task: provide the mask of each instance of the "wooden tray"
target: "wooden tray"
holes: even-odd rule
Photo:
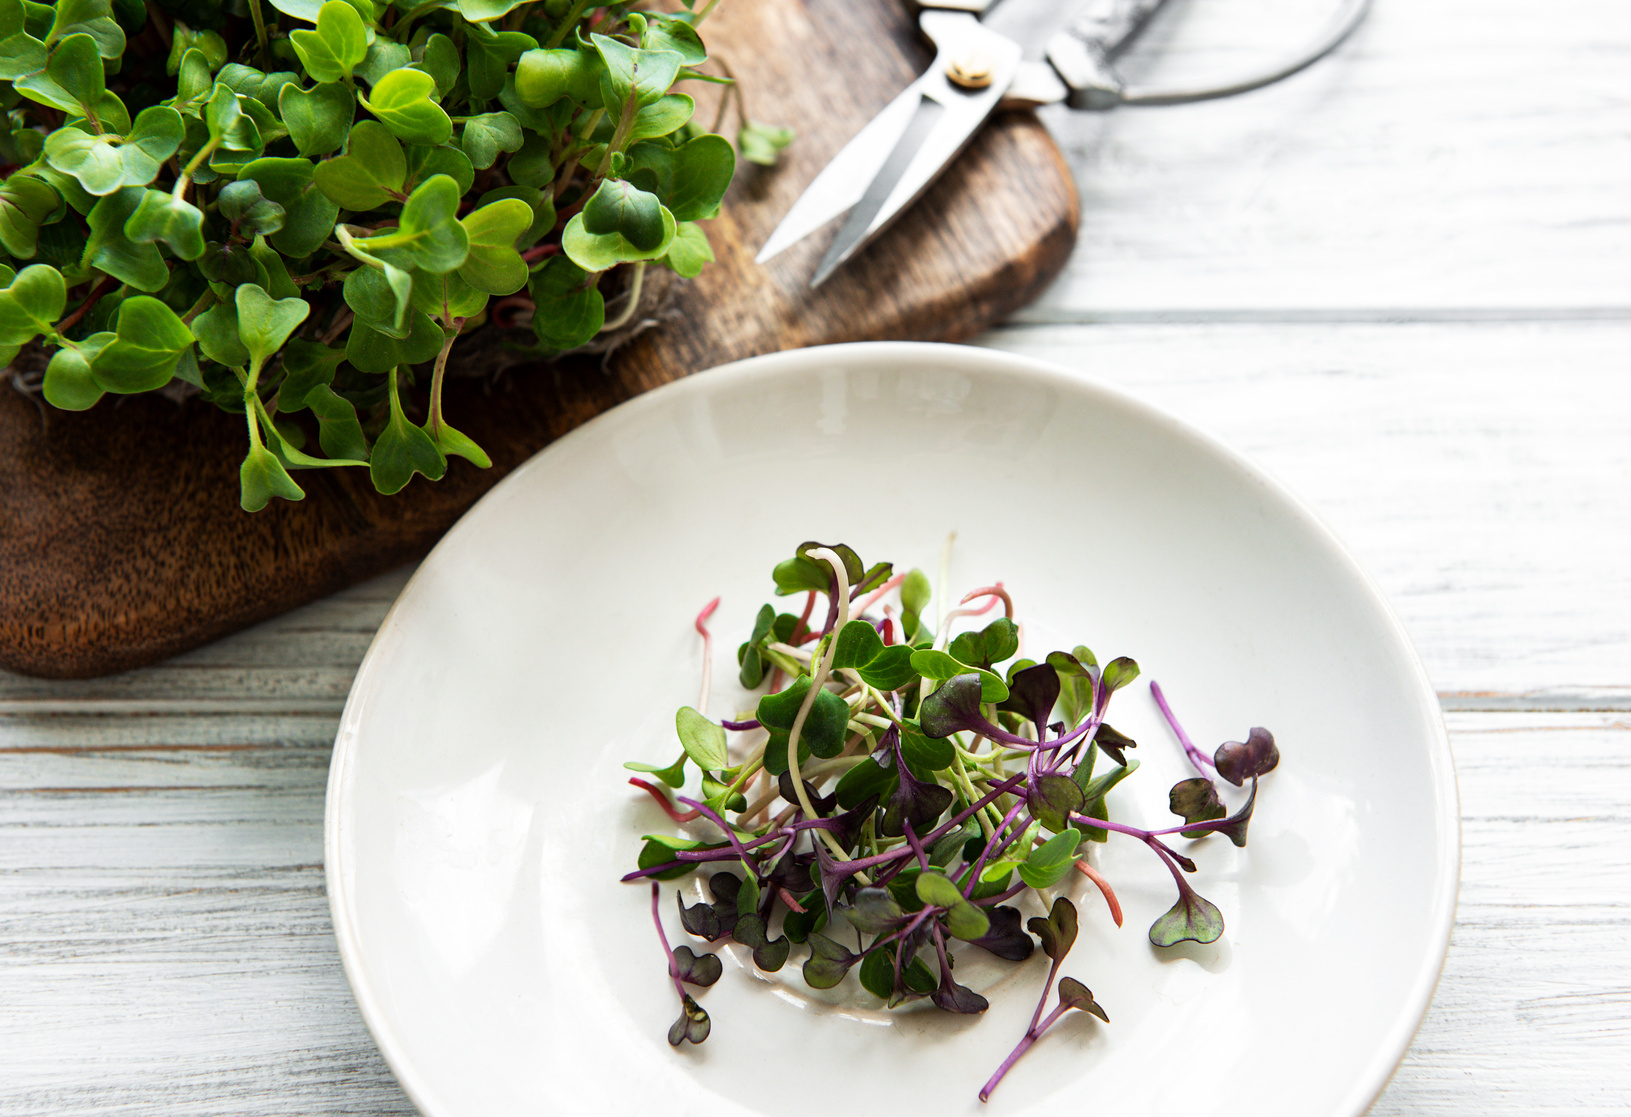
[[[299,476],[308,499],[247,515],[236,505],[243,422],[196,401],[179,405],[157,397],[108,398],[84,414],[60,412],[15,391],[0,391],[0,667],[50,677],[88,677],[151,663],[332,592],[423,554],[465,509],[512,468],[566,431],[633,395],[698,370],[759,353],[823,343],[877,339],[958,340],[986,328],[1035,296],[1061,269],[1076,239],[1077,199],[1069,169],[1047,133],[1030,114],[1005,114],[985,128],[951,170],[887,234],[814,293],[806,283],[831,234],[821,232],[761,268],[752,259],[778,220],[827,159],[925,65],[930,54],[898,0],[733,0],[706,27],[709,45],[739,76],[756,119],[797,128],[800,137],[778,168],[745,167],[709,233],[719,262],[679,290],[672,318],[603,361],[579,360],[454,385],[446,404],[450,419],[491,453],[495,466],[483,472],[455,459],[442,482],[416,481],[395,498],[376,495],[363,471],[306,471]]]

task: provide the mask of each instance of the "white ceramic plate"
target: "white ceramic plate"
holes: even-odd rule
[[[1119,1117],[1360,1115],[1381,1088],[1424,1014],[1446,949],[1458,877],[1458,816],[1452,764],[1434,693],[1388,605],[1329,531],[1279,485],[1212,440],[1118,391],[1034,362],[971,348],[874,343],[790,352],[716,369],[639,397],[555,443],[484,497],[425,561],[385,621],[357,677],[334,751],[327,811],[327,877],[340,951],[366,1023],[412,1099],[430,1117],[572,1114],[815,1117],[841,1105],[886,1114],[1094,1112]],[[626,779],[625,759],[671,760],[675,708],[695,701],[701,656],[691,617],[717,593],[714,711],[738,708],[733,652],[770,590],[769,569],[804,539],[850,542],[865,559],[933,569],[948,531],[958,532],[950,579],[961,590],[1002,579],[1016,599],[1032,654],[1075,643],[1139,660],[1145,679],[1115,698],[1113,723],[1139,740],[1143,767],[1111,800],[1119,819],[1167,826],[1166,788],[1188,773],[1142,682],[1157,679],[1203,749],[1264,724],[1276,734],[1284,760],[1263,786],[1247,850],[1216,839],[1196,845],[1199,890],[1222,908],[1229,928],[1218,944],[1155,950],[1145,930],[1173,899],[1168,873],[1136,841],[1114,840],[1097,855],[1128,911],[1119,931],[1094,899],[1083,900],[1083,932],[1064,970],[1092,988],[1113,1023],[1070,1018],[1035,1047],[982,1109],[975,1092],[1024,1031],[1046,964],[1040,952],[990,992],[993,1008],[979,1019],[834,1008],[734,965],[701,998],[715,1025],[706,1045],[674,1051],[664,1038],[678,1007],[650,924],[646,886],[620,884],[645,833],[670,824]],[[686,942],[664,895],[670,937]]]

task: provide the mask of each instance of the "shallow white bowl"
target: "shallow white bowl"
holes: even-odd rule
[[[888,343],[808,349],[728,365],[648,393],[562,438],[499,485],[456,525],[420,568],[383,624],[356,679],[333,755],[326,821],[327,880],[340,952],[366,1022],[411,1098],[430,1117],[558,1113],[804,1116],[856,1105],[878,1114],[1098,1112],[1116,1117],[1360,1115],[1381,1088],[1424,1014],[1446,950],[1458,878],[1458,815],[1452,763],[1433,690],[1386,602],[1326,527],[1278,484],[1211,439],[1112,388],[1039,363],[972,348]],[[975,1092],[1024,1031],[1046,966],[1040,952],[991,991],[992,1009],[980,1019],[835,1008],[734,965],[700,998],[715,1022],[706,1045],[674,1051],[664,1036],[678,1009],[650,923],[646,886],[619,884],[645,832],[670,827],[620,764],[673,758],[673,710],[695,700],[701,654],[691,617],[717,593],[714,711],[740,708],[733,653],[771,589],[769,569],[804,539],[849,542],[865,559],[933,569],[950,530],[957,531],[950,581],[960,591],[1001,579],[1015,596],[1031,655],[1078,643],[1139,660],[1145,677],[1115,699],[1111,721],[1138,740],[1143,768],[1111,798],[1118,819],[1167,826],[1166,788],[1189,774],[1143,683],[1157,679],[1203,750],[1264,724],[1277,735],[1283,763],[1264,783],[1247,850],[1217,839],[1195,844],[1198,889],[1221,907],[1229,928],[1218,944],[1155,950],[1145,929],[1173,901],[1170,877],[1136,841],[1114,840],[1097,854],[1128,912],[1120,931],[1087,899],[1081,937],[1063,971],[1091,986],[1112,1024],[1073,1014],[1032,1050],[983,1109]],[[670,938],[686,942],[664,895]]]

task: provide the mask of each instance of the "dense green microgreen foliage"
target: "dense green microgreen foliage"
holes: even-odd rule
[[[340,466],[366,468],[379,492],[398,492],[416,473],[437,480],[455,456],[486,468],[489,456],[444,414],[444,383],[455,342],[476,330],[531,325],[536,344],[502,344],[547,361],[633,319],[648,266],[694,278],[714,257],[702,222],[717,215],[739,159],[733,143],[696,122],[687,83],[722,83],[738,107],[742,158],[762,163],[792,136],[746,119],[739,89],[713,65],[698,30],[719,0],[686,0],[679,12],[637,12],[635,0],[244,0],[229,6],[192,0],[0,0],[0,365],[30,348],[47,403],[81,411],[107,396],[164,389],[197,395],[246,420],[241,502],[245,510],[303,497],[298,470]],[[622,293],[621,311],[608,318],[603,284]]]
[[[672,764],[627,763],[675,791],[635,778],[685,834],[647,833],[629,880],[652,880],[653,912],[682,1008],[669,1042],[702,1042],[712,1023],[683,983],[711,984],[720,969],[689,952],[670,951],[657,908],[657,884],[706,870],[707,890],[696,904],[676,896],[682,928],[698,939],[742,944],[763,972],[780,970],[800,946],[802,979],[814,989],[832,989],[848,981],[890,1008],[926,998],[947,1012],[983,1013],[988,1001],[953,977],[957,954],[973,946],[1007,961],[1025,962],[1039,945],[1051,964],[1031,1026],[979,1094],[984,1101],[1025,1051],[1069,1011],[1109,1019],[1085,985],[1058,972],[1078,933],[1078,910],[1065,894],[1088,880],[1099,889],[1118,928],[1123,918],[1113,890],[1087,860],[1091,845],[1118,835],[1143,843],[1173,878],[1179,898],[1147,931],[1153,946],[1215,942],[1223,933],[1223,916],[1185,878],[1198,867],[1172,843],[1221,835],[1244,847],[1260,778],[1279,765],[1273,735],[1259,727],[1207,757],[1192,744],[1154,683],[1148,689],[1197,774],[1172,786],[1167,802],[1181,823],[1148,830],[1112,820],[1108,796],[1140,763],[1125,754],[1138,744],[1105,721],[1111,697],[1139,678],[1138,663],[1121,656],[1103,665],[1083,644],[1028,660],[1009,593],[998,583],[941,606],[937,636],[926,621],[933,594],[926,574],[864,563],[852,547],[806,542],[771,572],[776,594],[804,598],[798,613],[763,605],[737,652],[738,680],[747,693],[724,722],[706,716],[709,673],[704,672],[703,702],[676,713],[677,741],[654,751]],[[643,204],[612,183],[594,221],[625,236]],[[1251,788],[1232,811],[1215,780]],[[712,654],[707,622],[717,600],[696,619],[706,661]],[[1006,615],[968,625],[1001,600]],[[1045,1011],[1057,980],[1058,1005]],[[1025,920],[1021,908],[1047,913]]]

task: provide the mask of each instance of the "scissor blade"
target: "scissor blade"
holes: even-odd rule
[[[971,15],[925,11],[921,25],[941,48],[931,69],[899,95],[828,164],[780,224],[757,258],[762,263],[866,199],[870,213],[864,222],[853,218],[837,236],[812,286],[824,279],[831,271],[875,237],[931,183],[958,154],[996,106],[1015,77],[1022,51],[1016,43],[983,28]],[[966,56],[977,51],[991,67],[991,85],[970,91],[953,86],[944,75],[949,58]],[[925,124],[926,101],[942,107]]]
[[[873,222],[883,210],[897,186],[905,176],[918,152],[929,139],[946,108],[932,99],[922,97],[905,132],[897,142],[861,197],[852,208],[809,283],[811,287],[817,287],[860,246]]]
[[[926,74],[906,88],[836,155],[809,185],[774,231],[755,260],[762,264],[853,207],[864,195],[867,185],[876,175],[911,122],[922,99],[922,87],[934,75]]]

